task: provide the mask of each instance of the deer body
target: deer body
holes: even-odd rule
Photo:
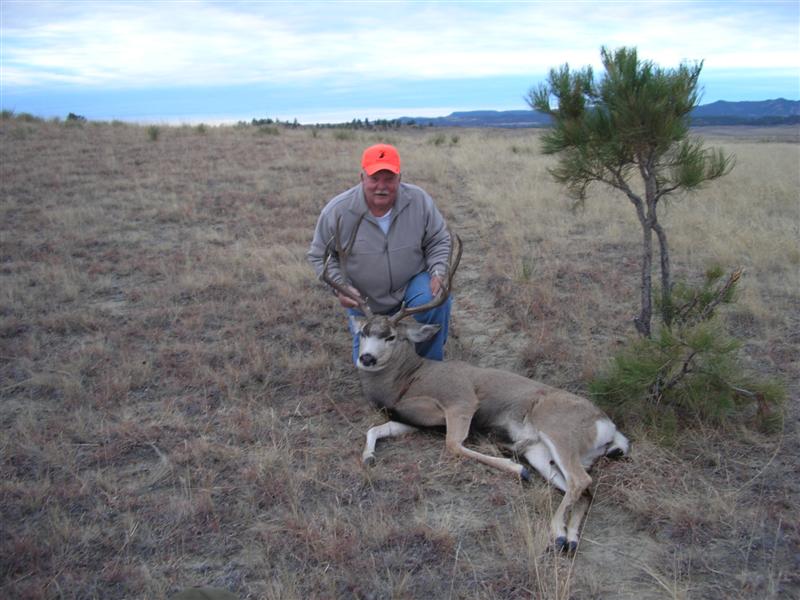
[[[615,456],[627,453],[629,444],[606,415],[587,399],[507,371],[479,367],[460,361],[430,361],[416,355],[413,344],[436,332],[434,326],[422,325],[414,321],[393,323],[386,317],[378,315],[357,322],[362,350],[357,363],[364,396],[377,407],[388,411],[393,421],[370,429],[362,457],[365,462],[373,462],[376,441],[381,438],[410,432],[419,427],[446,427],[446,446],[452,453],[475,459],[528,480],[531,475],[525,466],[507,458],[491,456],[468,449],[463,444],[471,428],[491,434],[508,450],[522,457],[547,480],[566,493],[551,522],[552,535],[559,549],[574,550],[577,546],[579,526],[588,505],[586,491],[592,480],[586,471],[601,455]]]
[[[332,287],[358,304],[365,317],[352,319],[360,337],[357,365],[364,395],[374,405],[389,412],[392,420],[369,430],[362,458],[367,463],[374,461],[375,444],[379,439],[413,431],[418,427],[445,426],[446,446],[452,453],[474,459],[527,480],[531,474],[525,466],[508,458],[491,456],[463,446],[471,427],[493,434],[504,447],[524,459],[549,482],[564,492],[564,497],[551,520],[551,533],[558,549],[573,551],[577,548],[579,526],[588,507],[588,488],[592,481],[586,470],[602,455],[613,457],[627,454],[630,444],[608,417],[587,399],[507,371],[477,367],[461,361],[430,361],[417,355],[413,344],[426,341],[438,332],[438,325],[425,325],[407,317],[440,305],[447,299],[462,252],[460,238],[451,234],[448,276],[438,297],[425,305],[409,308],[404,305],[392,316],[372,314],[366,301],[356,291],[333,279],[326,268],[334,250],[330,249],[321,278]],[[345,281],[348,250],[341,245],[338,226],[333,241]],[[453,246],[458,248],[454,259]]]

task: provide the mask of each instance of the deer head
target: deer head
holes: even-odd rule
[[[380,370],[397,361],[401,354],[408,353],[409,348],[413,353],[413,344],[431,339],[438,331],[440,326],[421,324],[414,320],[405,320],[410,316],[428,311],[443,304],[449,296],[452,286],[452,282],[460,261],[463,249],[460,237],[448,229],[451,242],[448,257],[447,274],[438,293],[431,301],[418,306],[408,307],[404,302],[396,313],[390,316],[373,314],[361,292],[354,295],[347,285],[343,285],[334,281],[328,271],[328,265],[335,248],[343,280],[347,280],[346,266],[348,256],[356,237],[357,230],[363,219],[363,215],[355,228],[348,245],[341,244],[339,219],[333,238],[329,244],[321,278],[335,290],[358,303],[359,309],[365,317],[352,317],[354,329],[360,337],[360,352],[357,367],[364,370]]]
[[[414,344],[426,341],[433,337],[439,330],[440,326],[436,324],[424,324],[411,320],[394,322],[391,317],[380,315],[374,315],[367,318],[351,317],[354,328],[360,337],[359,352],[357,367],[365,371],[380,371],[390,365],[398,365],[404,362],[406,356],[416,356]]]

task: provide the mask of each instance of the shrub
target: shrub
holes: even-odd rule
[[[12,140],[19,141],[26,139],[29,135],[33,133],[33,129],[29,127],[22,126],[18,126],[11,130],[10,136]]]
[[[85,116],[71,112],[67,116],[64,121],[64,125],[68,127],[81,127],[87,122],[87,118]]]
[[[514,144],[509,148],[513,154],[533,154],[533,149],[529,147],[522,146],[518,146]]]
[[[448,144],[448,138],[446,134],[442,133],[439,133],[429,138],[428,143],[435,146],[440,146]],[[452,134],[449,139],[449,146],[457,145],[460,140],[460,136],[456,134]]]
[[[24,112],[17,115],[17,120],[28,123],[39,123],[43,122],[43,119],[34,115],[29,113]]]
[[[278,126],[272,125],[261,125],[256,127],[256,134],[263,135],[273,135],[275,136],[280,135],[280,130]]]
[[[149,140],[153,142],[157,141],[159,137],[161,132],[159,126],[152,125],[147,128],[147,135]]]
[[[354,131],[347,129],[339,129],[334,131],[333,138],[340,141],[346,141],[353,140],[357,137]]]
[[[747,411],[761,429],[774,432],[782,422],[780,407],[785,399],[785,391],[780,383],[758,379],[743,368],[739,356],[741,342],[729,335],[715,314],[717,305],[733,303],[741,270],[736,271],[723,283],[721,268],[709,269],[701,286],[676,285],[671,295],[674,319],[671,327],[661,326],[653,337],[635,339],[615,357],[609,369],[591,382],[590,389],[597,402],[607,410],[612,418],[623,423],[642,422],[660,432],[665,439],[670,439],[677,427],[698,424],[724,425],[734,415]]]

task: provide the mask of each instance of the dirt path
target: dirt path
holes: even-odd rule
[[[465,360],[486,367],[502,368],[517,371],[520,353],[528,342],[528,336],[514,328],[509,318],[496,308],[493,291],[487,286],[487,279],[484,275],[486,268],[486,260],[491,240],[482,228],[472,199],[462,176],[456,175],[460,192],[451,205],[450,224],[462,239],[464,251],[455,281],[451,331],[452,344],[448,349],[448,358]]]
[[[463,177],[456,174],[454,180],[459,182],[459,193],[450,205],[449,223],[462,239],[464,251],[455,282],[454,304],[451,322],[451,336],[447,355],[448,359],[460,359],[486,367],[500,368],[521,373],[520,358],[522,351],[529,342],[529,335],[515,327],[511,321],[495,304],[495,292],[489,288],[486,263],[492,239],[480,219]],[[582,548],[577,557],[577,573],[573,583],[576,590],[589,591],[598,589],[614,590],[618,598],[662,598],[665,591],[652,579],[661,575],[659,566],[664,550],[654,537],[641,530],[619,504],[603,498],[603,490],[599,492],[584,523]],[[553,491],[555,499],[560,500],[560,493]],[[545,519],[536,526],[547,527]],[[532,485],[546,485],[537,479]],[[603,477],[602,473],[594,473],[594,477]]]

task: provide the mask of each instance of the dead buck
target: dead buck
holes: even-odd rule
[[[530,472],[526,467],[507,458],[491,456],[466,448],[463,444],[471,428],[492,434],[506,450],[522,457],[549,482],[564,492],[564,497],[551,520],[551,533],[557,549],[574,552],[578,544],[578,531],[589,504],[588,487],[592,481],[587,471],[600,456],[618,457],[628,453],[629,442],[608,417],[587,399],[507,371],[477,367],[461,361],[433,361],[416,355],[414,344],[427,340],[438,331],[438,325],[425,325],[407,317],[433,308],[446,301],[461,255],[461,239],[452,234],[448,274],[440,294],[425,305],[409,308],[404,305],[394,316],[372,314],[366,300],[348,288],[346,269],[347,252],[341,245],[337,231],[335,245],[343,282],[334,281],[328,272],[328,263],[334,251],[329,248],[321,278],[337,291],[356,301],[365,317],[354,319],[361,340],[357,365],[364,394],[369,401],[388,412],[392,421],[369,429],[362,457],[365,463],[373,463],[376,440],[415,431],[419,427],[446,426],[446,446],[452,453],[471,458],[529,480]]]

